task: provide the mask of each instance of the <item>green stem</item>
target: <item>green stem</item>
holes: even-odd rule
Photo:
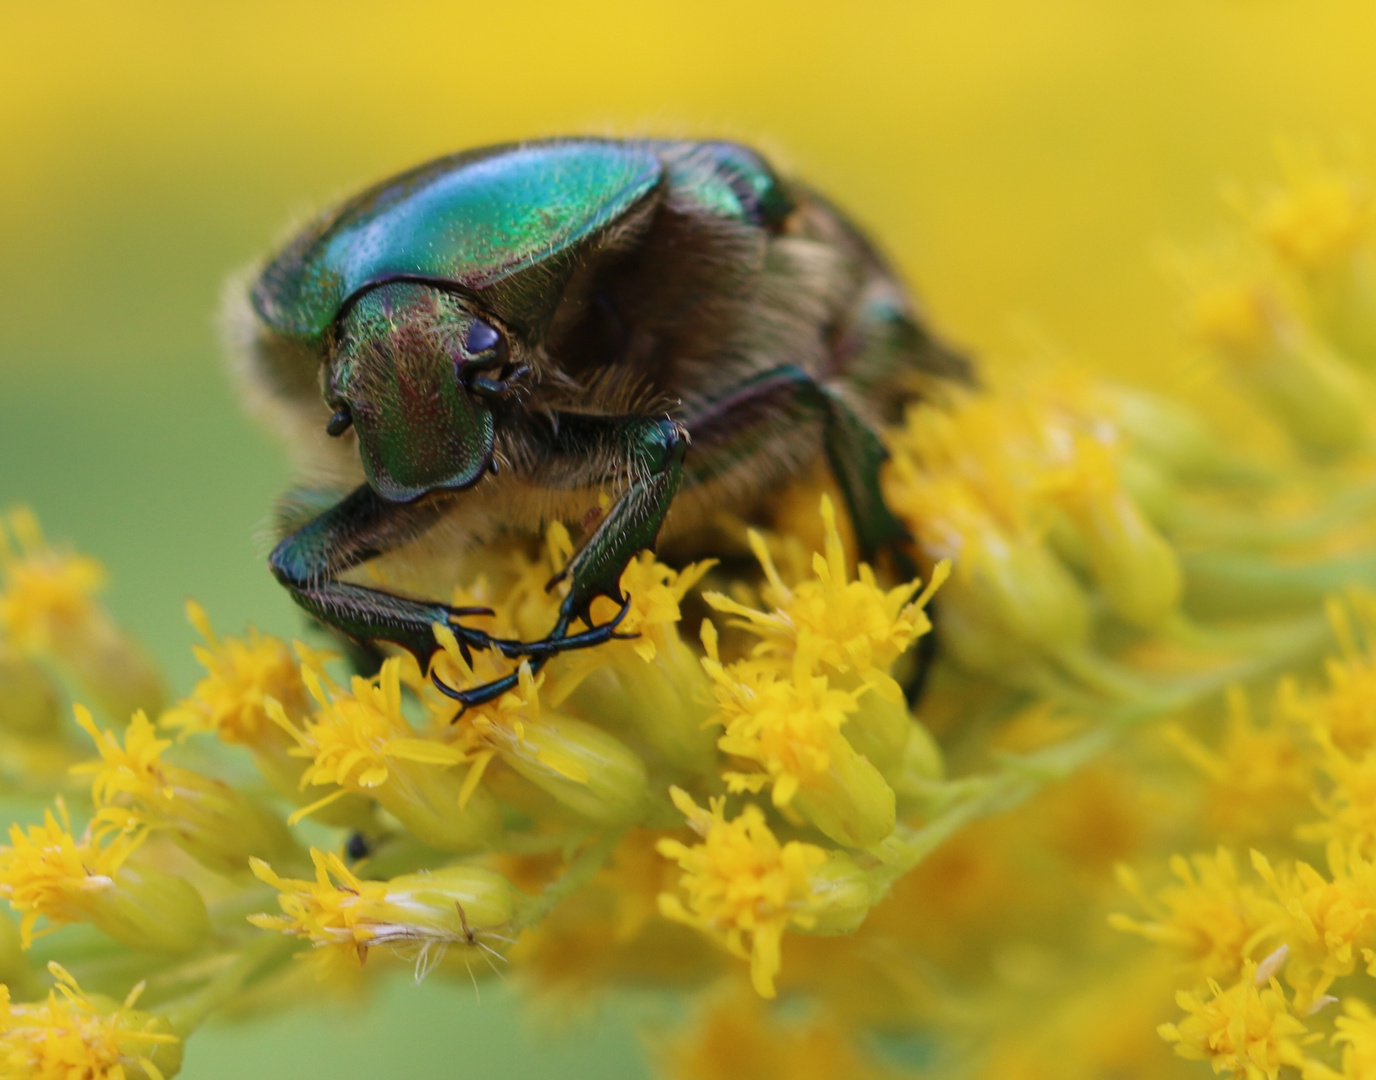
[[[603,834],[587,845],[570,863],[564,873],[538,896],[529,902],[515,921],[514,929],[520,931],[534,926],[550,913],[558,904],[588,883],[602,866],[623,835],[618,829]]]
[[[266,934],[245,947],[238,957],[222,971],[210,979],[203,987],[186,997],[182,1002],[170,1004],[161,1010],[174,1031],[184,1039],[194,1032],[212,1013],[226,1004],[267,968],[286,956],[297,945],[293,938],[278,934]]]

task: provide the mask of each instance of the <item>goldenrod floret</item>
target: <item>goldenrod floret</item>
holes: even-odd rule
[[[707,681],[693,650],[683,641],[678,630],[682,600],[712,566],[713,560],[691,564],[679,572],[660,562],[648,551],[629,562],[620,579],[620,589],[630,604],[617,632],[638,635],[628,640],[613,640],[593,650],[582,650],[561,659],[556,680],[546,696],[555,708],[565,705],[584,716],[595,717],[600,725],[632,731],[673,767],[701,775],[711,775],[716,761],[712,737],[703,725],[707,717]],[[595,602],[592,614],[599,623],[615,617],[616,607],[604,597]]]
[[[1322,750],[1318,767],[1332,781],[1328,791],[1314,796],[1314,803],[1325,819],[1300,827],[1296,832],[1302,839],[1325,841],[1333,839],[1363,854],[1376,854],[1376,749],[1354,758],[1344,754],[1318,732]]]
[[[1342,1002],[1343,1015],[1335,1021],[1336,1032],[1331,1038],[1333,1045],[1342,1047],[1342,1071],[1338,1072],[1316,1061],[1306,1062],[1303,1073],[1304,1080],[1364,1080],[1376,1074],[1376,1016],[1366,1002],[1356,998],[1348,998]]]
[[[0,520],[0,627],[13,645],[25,651],[59,658],[113,717],[121,721],[138,708],[159,709],[162,699],[161,680],[155,668],[139,647],[119,629],[95,598],[106,582],[104,567],[89,557],[60,552],[46,544],[37,521],[28,508],[19,508]],[[13,546],[6,537],[6,523],[16,542]]]
[[[814,578],[790,587],[782,580],[762,536],[751,529],[748,540],[768,579],[762,595],[772,611],[760,611],[744,606],[719,593],[706,593],[704,598],[715,609],[738,617],[731,621],[762,638],[756,654],[789,658],[796,653],[800,637],[806,635],[819,663],[837,673],[874,688],[891,701],[902,700],[902,689],[889,674],[890,665],[919,637],[932,629],[924,608],[948,572],[944,565],[938,568],[931,583],[918,594],[919,582],[906,583],[886,591],[880,588],[869,565],[860,564],[857,580],[851,581],[832,501],[823,495],[820,510],[825,530],[825,554],[813,554]]]
[[[104,617],[95,596],[106,587],[108,576],[103,566],[91,557],[60,552],[46,544],[36,518],[27,507],[12,509],[5,520],[18,545],[12,548],[0,527],[0,569],[3,573],[4,590],[0,594],[0,627],[17,646],[37,652],[61,651],[66,638],[83,632],[87,624]]]
[[[182,1059],[181,1042],[164,1018],[133,1009],[145,985],[138,983],[120,1005],[89,997],[71,975],[54,962],[48,968],[57,981],[44,1003],[11,1004],[8,989],[0,986],[0,1071],[4,1076],[37,1080],[163,1080],[178,1073]]]
[[[1008,674],[1042,655],[1081,646],[1088,636],[1090,618],[1087,598],[1069,571],[1049,549],[1044,539],[1058,511],[1049,495],[1050,448],[1065,438],[1061,422],[1031,400],[1011,401],[986,395],[957,399],[948,410],[923,405],[908,410],[903,428],[891,436],[893,458],[884,478],[886,499],[932,558],[953,560],[952,579],[944,586],[944,638],[964,663],[980,670]]]
[[[1176,612],[1182,592],[1182,576],[1176,553],[1122,488],[1113,451],[1100,439],[1076,432],[1067,442],[1067,452],[1052,471],[1047,483],[1051,493],[1065,510],[1086,544],[1092,574],[1114,611],[1126,621],[1149,628],[1159,625]]]
[[[619,632],[638,635],[625,644],[646,662],[653,661],[660,650],[680,640],[676,628],[681,616],[680,605],[686,595],[715,564],[716,560],[709,559],[690,564],[680,571],[658,561],[648,550],[629,562],[620,579],[620,589],[629,602],[628,610],[618,627]],[[611,604],[605,599],[598,603]]]
[[[209,929],[205,907],[197,890],[183,879],[148,868],[131,866],[127,861],[144,839],[145,832],[117,834],[104,846],[87,837],[74,838],[61,803],[62,823],[48,810],[42,824],[22,828],[16,824],[9,827],[10,846],[0,849],[0,893],[21,916],[21,933],[25,949],[32,943],[36,922],[41,916],[49,924],[44,934],[68,922],[89,921],[113,938],[140,950],[173,953],[185,952],[199,943]]]
[[[175,843],[208,867],[229,874],[246,871],[251,854],[285,862],[301,855],[280,817],[243,793],[222,782],[162,761],[162,754],[172,741],[157,738],[155,729],[142,712],[136,713],[125,733],[123,746],[113,732],[99,730],[88,710],[78,704],[75,709],[77,722],[94,740],[101,759],[72,767],[74,773],[92,776],[92,799],[97,810],[91,826],[98,839],[112,832],[133,833],[143,829],[165,830]]]
[[[1258,985],[1256,964],[1248,962],[1239,981],[1225,991],[1216,980],[1209,980],[1210,999],[1196,993],[1180,992],[1176,998],[1177,1005],[1189,1015],[1177,1024],[1162,1024],[1158,1030],[1165,1041],[1175,1044],[1175,1052],[1186,1059],[1210,1062],[1216,1074],[1227,1071],[1254,1080],[1275,1080],[1282,1066],[1302,1066],[1305,1059],[1300,1043],[1307,1030],[1303,1022],[1291,1013],[1283,991],[1274,978]]]
[[[764,1003],[733,987],[701,1014],[692,1030],[663,1044],[660,1063],[671,1080],[831,1080],[842,1076],[848,1080],[898,1080],[900,1074],[879,1064],[863,1050],[861,1040],[849,1025],[810,1015],[805,1022],[781,1023]]]
[[[354,677],[349,692],[322,682],[321,674],[307,665],[302,672],[307,688],[319,707],[315,714],[297,725],[274,699],[266,701],[267,714],[299,743],[292,753],[309,761],[300,785],[335,786],[337,790],[291,815],[290,824],[350,792],[369,795],[411,830],[420,841],[443,850],[470,850],[481,845],[500,825],[496,804],[482,787],[465,791],[464,750],[441,741],[418,737],[401,710],[401,658],[388,658],[375,678]]]
[[[861,848],[877,842],[893,831],[896,813],[894,793],[876,767],[856,752],[839,729],[858,708],[858,692],[829,688],[827,675],[816,674],[815,656],[806,631],[785,672],[778,671],[774,663],[749,659],[725,668],[717,657],[714,633],[704,632],[708,654],[702,663],[714,682],[717,710],[714,720],[726,729],[717,746],[732,757],[756,763],[760,771],[724,773],[731,792],[760,791],[769,786],[775,806],[792,809],[836,842]]]
[[[620,822],[633,821],[643,808],[647,790],[646,768],[638,756],[616,737],[588,723],[542,707],[539,689],[544,676],[535,677],[527,660],[519,666],[517,686],[494,701],[465,710],[454,724],[461,748],[455,750],[473,763],[462,798],[468,799],[494,756],[569,808],[595,821]],[[462,686],[483,681],[463,659],[452,632],[441,626],[435,630],[452,670],[459,673]]]
[[[1322,456],[1352,451],[1367,437],[1371,390],[1359,375],[1310,334],[1276,289],[1264,280],[1245,278],[1198,286],[1193,302],[1197,334],[1214,352],[1229,362],[1232,370],[1302,447]]]
[[[1223,734],[1217,747],[1209,748],[1177,725],[1167,725],[1165,732],[1187,761],[1206,777],[1205,812],[1210,827],[1227,837],[1244,838],[1287,835],[1312,807],[1313,764],[1292,727],[1273,721],[1263,726],[1256,723],[1242,688],[1234,686],[1228,690],[1228,712]]]
[[[206,672],[189,695],[161,717],[160,724],[185,732],[213,732],[224,742],[257,748],[266,744],[283,744],[286,735],[267,715],[264,702],[270,697],[280,702],[289,715],[302,715],[310,704],[298,662],[287,643],[249,627],[245,638],[219,638],[202,606],[190,599],[186,603],[186,617],[204,640],[204,645],[193,645],[193,653]],[[317,668],[322,657],[311,657]]]
[[[480,945],[480,938],[512,921],[515,895],[508,882],[495,872],[472,866],[449,866],[379,881],[359,879],[337,855],[312,848],[311,857],[317,874],[314,881],[281,878],[263,860],[252,860],[253,873],[278,891],[282,915],[258,914],[248,918],[256,926],[309,939],[313,945],[339,947],[363,964],[369,947],[416,950],[417,976],[423,976],[450,945]]]
[[[1318,272],[1351,255],[1366,239],[1371,223],[1371,200],[1368,188],[1355,177],[1330,169],[1291,167],[1287,187],[1271,195],[1259,209],[1256,218],[1258,231],[1284,261],[1305,272]]]
[[[1119,881],[1147,912],[1150,921],[1142,922],[1117,913],[1110,917],[1110,925],[1178,950],[1207,979],[1231,979],[1275,933],[1276,906],[1239,879],[1233,857],[1222,847],[1212,856],[1196,855],[1191,862],[1178,855],[1171,858],[1169,867],[1180,884],[1167,886],[1149,897],[1134,874],[1125,867],[1118,867]]]
[[[1293,677],[1281,683],[1280,706],[1288,716],[1329,740],[1341,752],[1350,756],[1359,756],[1376,747],[1376,658],[1368,644],[1360,644],[1347,610],[1341,603],[1328,604],[1328,614],[1341,650],[1341,656],[1326,658],[1324,666],[1328,687],[1321,691],[1304,691]]]
[[[1328,844],[1327,857],[1331,881],[1304,862],[1297,862],[1291,871],[1278,873],[1260,852],[1252,851],[1252,865],[1274,893],[1282,910],[1277,922],[1278,935],[1292,948],[1286,979],[1296,991],[1296,1007],[1304,1010],[1318,1002],[1334,979],[1353,973],[1360,957],[1376,947],[1376,864],[1344,849],[1336,840]]]
[[[659,905],[662,916],[702,930],[723,944],[733,955],[750,960],[752,984],[762,997],[774,997],[774,979],[781,965],[781,937],[788,927],[807,929],[816,926],[818,901],[810,877],[828,861],[824,849],[794,840],[781,845],[769,828],[760,809],[750,803],[731,822],[724,819],[724,799],[714,798],[704,811],[681,789],[671,788],[672,800],[703,840],[691,847],[673,839],[659,841],[660,854],[679,863],[684,872],[679,882],[688,903],[673,893],[660,894]]]

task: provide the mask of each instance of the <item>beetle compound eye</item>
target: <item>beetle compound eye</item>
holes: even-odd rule
[[[475,320],[470,325],[464,342],[465,350],[472,356],[492,349],[500,343],[500,336],[495,328],[483,320]]]
[[[353,422],[351,411],[346,404],[338,408],[328,421],[326,427],[327,434],[332,437],[339,437],[351,427]]]

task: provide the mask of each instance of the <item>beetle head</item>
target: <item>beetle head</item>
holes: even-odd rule
[[[506,333],[462,297],[425,283],[392,282],[367,291],[352,304],[339,322],[325,379],[325,399],[336,411],[327,430],[337,436],[352,423],[357,432],[362,462],[369,484],[386,500],[405,503],[431,491],[464,489],[479,480],[492,460],[495,420],[487,401],[473,388],[493,383],[481,374],[502,367],[508,358]]]

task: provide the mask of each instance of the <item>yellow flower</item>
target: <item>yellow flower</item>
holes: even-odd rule
[[[308,666],[302,668],[303,679],[319,710],[299,724],[287,716],[281,704],[270,698],[265,705],[269,716],[299,743],[292,753],[310,761],[301,778],[301,787],[332,785],[337,790],[292,814],[291,824],[350,792],[369,795],[427,844],[445,850],[472,850],[482,845],[500,825],[496,803],[483,788],[465,790],[463,764],[467,757],[462,749],[437,740],[418,737],[402,712],[400,676],[402,659],[395,657],[386,660],[373,680],[354,676],[349,692],[322,682],[320,673]]]
[[[750,529],[749,545],[767,576],[763,597],[772,610],[762,613],[716,592],[703,596],[714,609],[736,616],[732,623],[762,638],[755,654],[789,659],[798,651],[800,638],[807,638],[818,662],[837,676],[852,676],[840,682],[852,689],[870,685],[890,701],[902,701],[902,689],[888,670],[918,637],[932,630],[924,607],[946,576],[949,569],[942,563],[925,589],[917,593],[919,582],[905,583],[887,591],[880,589],[870,566],[861,563],[856,581],[849,580],[846,557],[831,499],[824,495],[820,503],[825,532],[825,553],[813,554],[814,579],[788,586],[782,579],[761,534]]]
[[[1317,735],[1322,746],[1319,768],[1331,781],[1328,792],[1314,795],[1314,803],[1326,820],[1302,826],[1296,832],[1303,839],[1325,841],[1334,839],[1364,854],[1376,854],[1376,750],[1369,751],[1356,758],[1346,755],[1330,742],[1321,731]]]
[[[1366,185],[1352,175],[1303,163],[1292,153],[1282,159],[1288,173],[1286,186],[1272,193],[1255,212],[1256,229],[1283,261],[1305,272],[1315,273],[1352,254],[1367,238],[1371,222],[1371,198]]]
[[[107,575],[101,563],[87,556],[62,553],[48,546],[33,512],[23,507],[11,510],[6,521],[18,544],[12,547],[0,526],[0,569],[3,573],[4,590],[0,594],[0,626],[15,644],[37,653],[61,649],[66,640],[103,615],[95,596],[106,587]]]
[[[1304,1010],[1318,1002],[1334,979],[1350,974],[1364,952],[1369,954],[1376,945],[1376,865],[1354,852],[1346,852],[1338,841],[1331,841],[1327,853],[1331,881],[1304,862],[1297,862],[1291,871],[1278,873],[1260,852],[1252,851],[1253,867],[1272,890],[1284,912],[1277,921],[1278,935],[1292,950],[1286,974],[1288,983],[1297,991],[1296,1006]]]
[[[133,1009],[144,987],[140,982],[117,1007],[86,995],[68,972],[54,962],[48,966],[57,983],[43,1003],[13,1004],[7,988],[0,985],[0,1074],[7,1077],[52,1080],[161,1080],[179,1072],[182,1058],[181,1041],[164,1018]]]
[[[92,776],[92,798],[97,810],[91,825],[98,839],[112,832],[135,833],[144,829],[162,830],[202,864],[229,875],[247,870],[250,855],[268,856],[285,862],[301,855],[280,817],[230,785],[162,761],[162,754],[172,741],[157,738],[154,727],[142,712],[136,713],[125,733],[123,746],[114,733],[98,729],[88,710],[79,705],[75,707],[77,723],[94,739],[101,759],[74,766],[72,772]]]
[[[723,944],[735,956],[750,960],[752,985],[762,997],[774,997],[774,980],[781,966],[781,938],[786,929],[819,930],[824,917],[853,928],[863,917],[868,898],[857,898],[857,882],[848,881],[844,864],[839,874],[826,874],[828,854],[821,848],[794,840],[780,845],[759,808],[750,803],[730,822],[724,818],[724,799],[712,798],[707,811],[699,808],[688,794],[675,787],[670,790],[674,803],[703,841],[690,847],[675,839],[662,839],[657,846],[662,855],[677,862],[684,872],[679,882],[688,903],[674,893],[660,894],[659,909],[665,918],[698,928]]]
[[[858,708],[857,693],[829,688],[827,675],[815,674],[815,657],[806,634],[784,673],[772,663],[749,659],[726,667],[718,660],[715,637],[706,623],[704,637],[708,655],[702,662],[712,679],[717,703],[715,722],[726,728],[717,745],[726,754],[760,766],[756,771],[723,773],[731,792],[757,792],[769,785],[775,807],[793,810],[835,841],[860,848],[879,842],[894,829],[896,810],[895,795],[875,766],[856,752],[839,729]]]
[[[1362,446],[1370,430],[1372,387],[1310,331],[1277,284],[1253,272],[1246,271],[1212,281],[1192,282],[1194,326],[1199,337],[1302,447],[1321,458],[1343,454]]]
[[[1293,677],[1283,680],[1280,692],[1281,707],[1289,717],[1313,731],[1325,735],[1342,754],[1357,757],[1376,747],[1376,661],[1365,633],[1360,640],[1348,611],[1351,607],[1366,632],[1371,612],[1371,598],[1355,594],[1346,605],[1335,601],[1328,604],[1329,620],[1339,644],[1341,656],[1326,658],[1324,664],[1328,685],[1324,691],[1303,691]]]
[[[305,713],[310,700],[296,660],[287,644],[250,627],[245,638],[218,638],[202,606],[188,599],[185,610],[188,620],[201,635],[205,644],[192,646],[194,655],[207,672],[196,684],[190,696],[162,715],[160,724],[184,732],[214,732],[223,742],[255,748],[285,741],[285,733],[268,717],[264,703],[269,697],[278,700],[290,716]],[[324,655],[315,654],[308,659],[318,668]]]
[[[1209,748],[1176,724],[1166,725],[1164,732],[1186,760],[1206,778],[1205,813],[1209,827],[1225,837],[1240,839],[1288,834],[1312,806],[1313,762],[1293,727],[1274,721],[1264,726],[1255,722],[1244,691],[1235,685],[1228,690],[1228,709],[1223,735],[1217,748]]]
[[[1276,908],[1252,887],[1239,881],[1235,861],[1223,847],[1212,856],[1196,855],[1189,861],[1178,855],[1171,858],[1169,867],[1180,884],[1164,887],[1150,898],[1129,868],[1119,866],[1119,881],[1146,911],[1151,921],[1143,922],[1118,914],[1110,916],[1110,925],[1180,951],[1204,978],[1230,980],[1273,934]]]
[[[121,722],[139,707],[157,711],[162,701],[162,683],[156,668],[139,647],[120,630],[95,598],[106,582],[104,567],[89,557],[61,552],[46,544],[36,518],[24,507],[0,517],[0,629],[18,649],[59,659],[113,718]],[[16,540],[12,545],[7,537],[5,524]]]
[[[675,1080],[831,1080],[842,1077],[848,1080],[880,1080],[901,1075],[883,1067],[861,1048],[852,1031],[830,1018],[812,1015],[805,1022],[781,1023],[757,997],[753,999],[732,986],[701,1012],[690,1030],[659,1045],[659,1058],[667,1076]]]
[[[613,640],[595,650],[585,650],[563,657],[549,668],[553,682],[547,697],[554,707],[566,706],[582,715],[597,718],[599,725],[632,732],[675,768],[703,776],[712,775],[715,765],[713,738],[703,725],[707,717],[707,681],[694,652],[678,632],[683,599],[715,562],[707,559],[677,571],[656,559],[650,552],[642,552],[622,573],[619,587],[630,604],[617,632],[637,635],[629,640]],[[599,623],[614,617],[617,610],[610,600],[601,597],[594,603],[593,616]]]
[[[1367,1003],[1357,998],[1343,1000],[1343,1015],[1335,1021],[1336,1033],[1330,1038],[1335,1047],[1342,1046],[1342,1071],[1338,1072],[1319,1062],[1313,1061],[1306,1062],[1303,1072],[1303,1080],[1366,1080],[1376,1074],[1376,1017]]]
[[[616,737],[591,724],[542,707],[539,689],[544,676],[536,677],[525,660],[518,669],[518,685],[494,701],[465,710],[453,725],[459,744],[453,750],[473,762],[459,800],[465,807],[494,756],[565,806],[591,820],[609,823],[632,821],[643,811],[647,793],[647,774],[640,757]],[[444,649],[440,670],[443,679],[450,670],[459,673],[458,685],[473,685],[483,680],[464,660],[452,631],[437,626],[436,635]],[[485,670],[492,660],[485,658],[477,662]]]
[[[255,926],[305,938],[318,947],[330,946],[342,949],[363,964],[369,948],[416,949],[417,977],[423,977],[450,945],[480,945],[479,939],[513,921],[514,893],[507,881],[495,872],[472,866],[448,866],[380,881],[359,879],[337,855],[310,849],[316,872],[315,881],[283,879],[261,860],[252,860],[253,873],[278,891],[282,915],[259,914],[248,917]]]
[[[21,916],[22,942],[27,949],[35,936],[34,927],[41,916],[49,925],[45,933],[67,922],[90,921],[108,935],[136,949],[172,953],[187,952],[201,941],[209,929],[205,906],[194,886],[181,878],[126,862],[143,841],[145,833],[120,833],[104,846],[88,838],[74,839],[61,802],[62,823],[48,810],[42,824],[22,828],[16,824],[9,827],[10,846],[0,849],[0,893]]]
[[[1293,1014],[1278,983],[1273,979],[1258,985],[1255,963],[1247,963],[1238,982],[1224,991],[1216,980],[1209,979],[1210,999],[1193,992],[1178,992],[1176,1004],[1189,1015],[1178,1023],[1162,1024],[1158,1030],[1163,1039],[1175,1045],[1176,1053],[1189,1060],[1208,1061],[1216,1073],[1226,1072],[1252,1080],[1275,1080],[1282,1066],[1301,1066],[1305,1060],[1298,1037],[1305,1035],[1307,1027]]]

